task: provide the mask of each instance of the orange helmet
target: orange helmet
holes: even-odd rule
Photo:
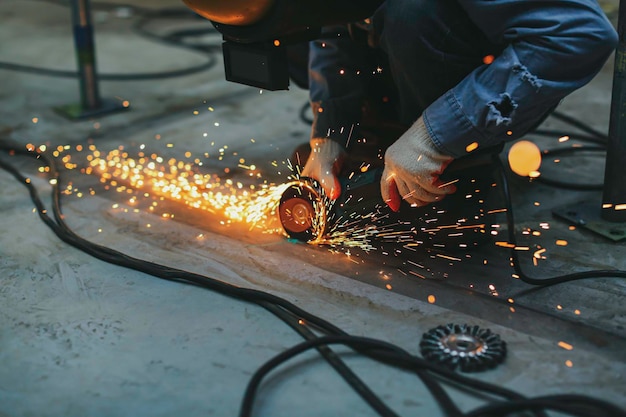
[[[200,15],[210,20],[223,35],[227,39],[245,43],[266,41],[293,36],[300,33],[301,37],[315,38],[314,34],[323,26],[348,23],[364,19],[371,15],[384,0],[316,0],[312,1],[300,0],[182,0],[186,5]]]
[[[266,16],[274,2],[273,0],[182,0],[186,5],[200,15],[213,22],[220,24],[239,26],[250,25],[256,23]]]

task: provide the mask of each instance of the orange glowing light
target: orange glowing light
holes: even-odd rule
[[[558,346],[566,350],[573,350],[573,346],[572,345],[568,343],[563,341],[559,341],[558,344]]]
[[[495,58],[494,55],[487,55],[483,57],[483,63],[487,65],[489,65],[493,62]]]
[[[436,297],[433,295],[428,295],[427,299],[430,304],[434,304],[436,301]]]
[[[565,240],[559,239],[560,240],[556,240],[556,245],[561,246],[567,246],[568,244],[569,243]]]
[[[494,243],[496,244],[494,245],[507,248],[515,248],[515,245],[511,243],[503,241],[498,241]]]
[[[471,144],[467,145],[466,149],[466,153],[467,151],[469,153],[477,149],[479,146],[478,142],[472,142]]]
[[[519,141],[512,146],[508,154],[508,159],[511,170],[519,176],[534,177],[538,176],[539,172],[538,171],[541,165],[541,152],[537,145],[529,141]]]

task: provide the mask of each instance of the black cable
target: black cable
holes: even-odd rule
[[[111,10],[115,10],[119,8],[126,8],[130,9],[134,11],[145,12],[151,10],[149,9],[134,5],[118,3],[95,2],[91,1],[90,4],[91,8],[100,10],[104,10],[108,11]],[[69,7],[70,5],[69,0],[30,0],[39,2],[48,3],[63,7]]]
[[[242,402],[239,417],[250,417],[255,396],[263,379],[268,373],[288,360],[302,353],[321,345],[342,344],[360,352],[367,351],[370,356],[378,358],[386,357],[385,363],[406,370],[428,370],[448,378],[470,382],[469,386],[473,388],[481,388],[494,394],[504,394],[509,400],[480,407],[468,413],[461,414],[465,417],[507,416],[512,412],[526,410],[533,411],[548,408],[568,413],[575,416],[588,417],[604,416],[609,417],[624,417],[625,413],[615,406],[607,402],[586,396],[576,395],[567,395],[546,397],[526,398],[494,385],[467,378],[448,370],[441,368],[408,353],[394,345],[378,340],[364,337],[348,336],[329,336],[303,342],[280,353],[269,360],[257,370],[248,383]],[[579,410],[593,410],[593,414],[582,414]]]
[[[331,344],[343,344],[352,347],[356,345],[362,347],[365,345],[379,349],[395,349],[392,346],[386,343],[376,341],[368,343],[360,338],[348,336],[328,336],[306,341],[280,353],[268,361],[255,372],[251,378],[246,388],[243,398],[240,410],[239,417],[250,417],[252,412],[255,396],[262,381],[266,374],[281,364],[299,354],[306,351],[319,346],[327,346]]]
[[[566,148],[551,149],[543,152],[545,156],[561,155],[585,151],[606,151],[606,147],[608,143],[608,135],[601,132],[595,129],[583,122],[556,110],[549,115],[587,133],[586,135],[578,133],[571,133],[559,130],[555,130],[535,129],[529,133],[535,135],[553,137],[561,137],[568,136],[573,139],[581,141],[595,144],[600,146],[581,146]],[[559,180],[548,177],[542,173],[542,175],[534,180],[545,185],[564,189],[582,191],[595,191],[603,189],[603,184],[584,184]]]
[[[606,140],[607,136],[606,134],[597,130],[585,123],[581,121],[563,113],[555,109],[550,115],[555,118],[573,126],[584,132],[585,132],[598,139],[602,139]]]
[[[312,118],[307,116],[307,114],[309,114],[311,108],[310,103],[309,101],[308,101],[304,103],[300,109],[299,113],[299,117],[302,122],[309,125],[312,125],[313,121],[313,119]]]
[[[315,346],[320,354],[368,404],[381,416],[398,417],[396,413],[384,404],[380,399],[345,363],[335,352],[323,343],[322,345]],[[270,303],[261,302],[260,305],[282,320],[303,337],[306,341],[315,341],[318,337],[297,318],[293,316],[288,312]]]
[[[204,27],[197,29],[186,29],[182,30],[178,29],[164,35],[159,35],[149,31],[144,27],[152,21],[158,19],[177,17],[171,11],[155,10],[156,11],[145,12],[136,19],[131,26],[133,31],[146,38],[157,42],[175,46],[179,46],[197,51],[201,51],[221,49],[221,44],[215,45],[198,45],[182,43],[180,40],[182,38],[199,36],[211,33],[217,33],[219,32],[207,23]],[[189,17],[189,11],[181,13],[183,17]]]
[[[397,346],[378,340],[356,336],[343,335],[339,336],[327,336],[305,341],[273,357],[257,370],[250,380],[245,392],[240,410],[240,417],[250,417],[256,393],[265,375],[284,362],[306,351],[319,346],[327,346],[331,344],[340,344],[348,346],[360,353],[364,353],[373,358],[380,359],[386,356],[384,362],[405,369],[423,373],[422,364],[426,362],[418,357],[418,366],[415,366],[415,362],[406,360],[413,357]],[[441,392],[432,393],[440,404],[446,401],[447,394],[443,393],[445,397],[440,397]],[[455,405],[453,414],[446,415],[462,416],[461,411]],[[391,353],[391,355],[383,355],[384,352]]]
[[[532,180],[540,183],[554,187],[572,190],[585,191],[595,191],[602,190],[605,185],[601,183],[595,184],[586,184],[563,181],[547,177],[542,172],[542,175]],[[573,147],[544,150],[542,155],[545,157],[570,154],[584,151],[591,152],[606,152],[606,147],[596,146],[581,146],[577,147]]]
[[[515,413],[515,415],[522,411],[531,411],[539,409],[548,409],[566,413],[573,416],[582,417],[625,417],[624,411],[607,402],[588,397],[584,397],[576,395],[555,395],[531,398],[526,400],[517,400],[506,402],[501,402],[480,407],[465,415],[465,417],[476,417],[507,416]]]
[[[494,155],[493,159],[500,177],[501,187],[500,187],[506,210],[508,241],[512,246],[510,250],[513,268],[520,279],[527,284],[543,286],[548,286],[576,280],[591,278],[607,278],[611,277],[620,278],[626,278],[626,270],[595,270],[566,274],[549,278],[536,278],[528,276],[522,269],[517,250],[514,249],[517,245],[517,240],[515,230],[515,222],[511,197],[508,181],[503,164],[498,155]]]
[[[208,60],[204,63],[198,65],[178,70],[146,73],[103,73],[98,75],[99,80],[104,81],[141,81],[165,79],[179,77],[198,73],[210,69],[216,64],[217,60],[213,55],[208,55]],[[53,77],[66,78],[76,78],[80,75],[77,71],[63,70],[59,70],[20,64],[5,62],[0,62],[0,69]]]

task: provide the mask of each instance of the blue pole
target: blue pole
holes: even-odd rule
[[[94,110],[101,107],[101,101],[98,88],[98,79],[95,64],[95,51],[93,34],[93,30],[91,22],[91,13],[88,0],[70,0],[76,54],[79,74],[81,101],[82,110]]]

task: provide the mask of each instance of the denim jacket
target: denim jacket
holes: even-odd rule
[[[474,143],[489,146],[518,138],[532,128],[567,95],[589,82],[601,68],[617,45],[617,33],[595,0],[456,0],[464,14],[483,35],[486,43],[499,46],[497,54],[474,67],[460,81],[420,108],[408,109],[411,119],[404,122],[414,122],[421,114],[433,142],[442,153],[455,157],[464,156]],[[309,78],[310,95],[314,116],[312,137],[329,137],[347,147],[360,122],[362,101],[368,93],[364,75],[373,76],[379,68],[367,61],[370,47],[351,38],[347,32],[334,29],[331,35],[311,43]],[[405,80],[395,84],[404,93],[412,87],[410,77],[426,77],[422,74],[405,74]],[[391,67],[401,68],[405,57],[389,54]],[[388,28],[398,16],[387,15],[380,35],[384,39]],[[386,39],[388,45],[406,39],[401,30],[392,30],[395,38]],[[410,5],[412,0],[387,0],[388,5],[395,1]],[[408,26],[405,30],[420,30],[420,25]],[[384,42],[380,47],[385,50]]]

